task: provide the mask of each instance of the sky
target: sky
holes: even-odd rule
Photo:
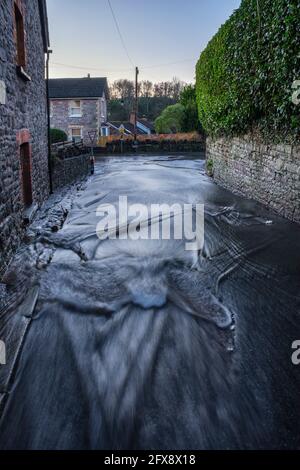
[[[50,78],[69,77],[82,77],[90,73],[92,77],[106,76],[110,82],[120,78],[134,79],[134,64],[140,68],[140,80],[150,80],[154,82],[166,81],[176,77],[188,83],[194,81],[196,63],[202,50],[219,28],[240,5],[241,0],[110,0],[127,52],[125,51],[115,24],[108,0],[47,0],[49,21],[51,47],[52,51],[50,73]]]

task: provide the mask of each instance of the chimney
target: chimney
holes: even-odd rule
[[[89,72],[87,78],[89,78],[90,80],[91,76]]]

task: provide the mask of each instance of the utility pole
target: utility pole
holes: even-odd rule
[[[135,88],[135,118],[134,133],[135,145],[137,145],[137,129],[138,111],[138,81],[139,71],[138,67],[136,67],[136,71]]]

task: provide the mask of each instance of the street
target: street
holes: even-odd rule
[[[140,156],[102,157],[96,161],[95,174],[76,198],[61,230],[37,234],[20,253],[8,276],[7,295],[18,292],[13,303],[0,311],[2,322],[0,337],[6,344],[7,366],[0,366],[0,449],[10,449],[300,449],[299,412],[300,367],[292,364],[292,343],[300,338],[299,314],[300,250],[299,227],[254,202],[238,196],[216,185],[205,173],[205,162],[198,156]],[[99,204],[118,204],[119,196],[126,196],[131,204],[205,204],[204,248],[198,253],[186,251],[182,240],[151,240],[99,239],[96,232]]]

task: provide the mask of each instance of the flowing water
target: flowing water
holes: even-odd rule
[[[9,300],[0,307],[0,339],[6,340],[7,366],[0,366],[0,449],[13,449],[300,449],[300,367],[292,364],[292,343],[300,338],[300,228],[268,211],[258,204],[235,195],[217,186],[205,174],[203,161],[199,156],[127,157],[101,158],[96,164],[96,173],[84,191],[76,198],[62,230],[51,234],[42,230],[19,254],[6,279],[5,294]],[[100,204],[118,204],[119,196],[127,195],[129,203],[205,204],[205,240],[203,249],[196,253],[187,251],[181,240],[99,240],[96,234],[97,209]]]

